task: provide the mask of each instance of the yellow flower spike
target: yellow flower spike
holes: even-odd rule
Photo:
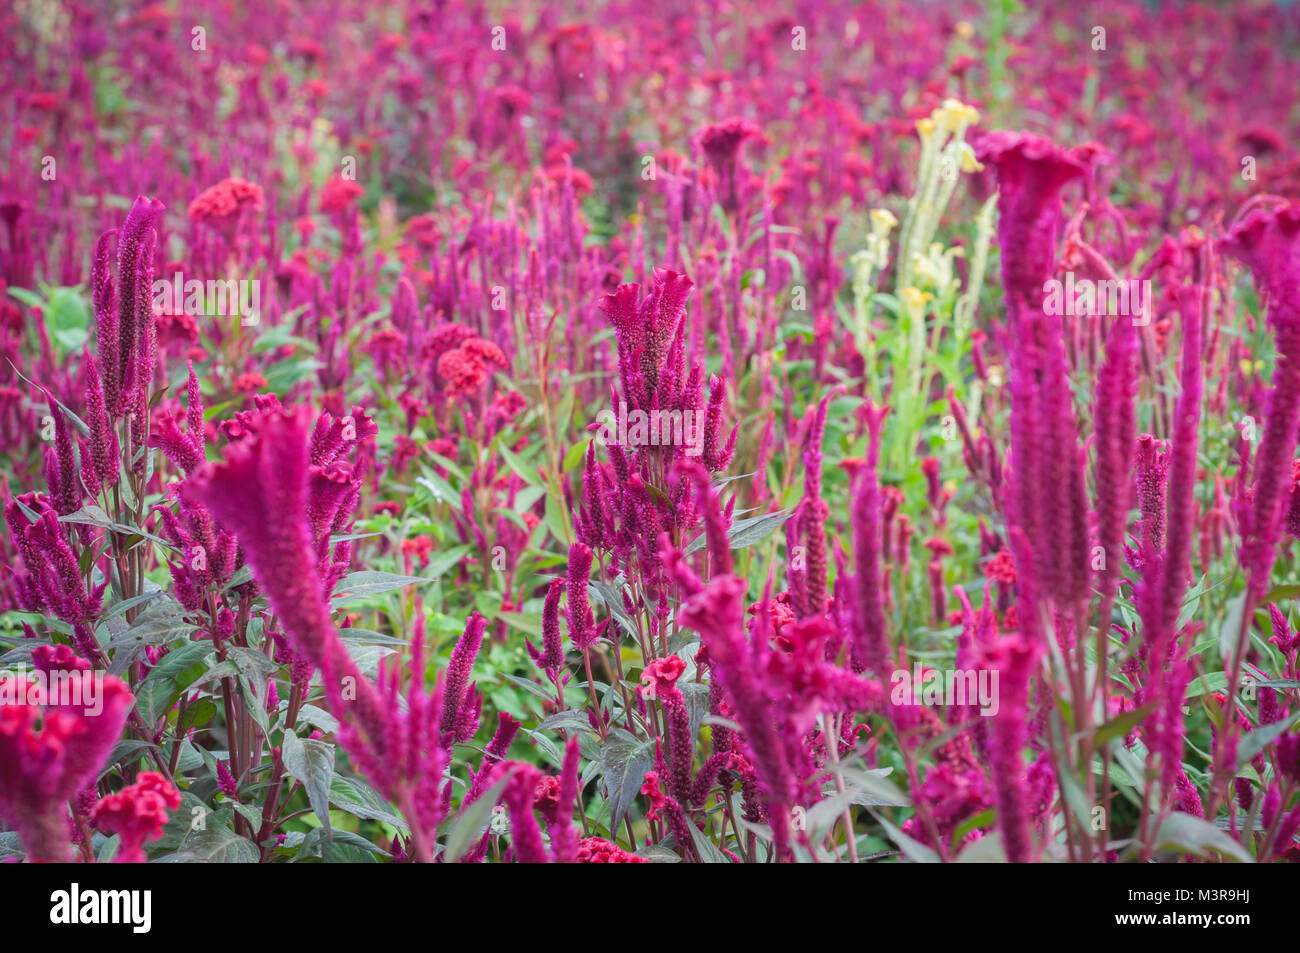
[[[927,282],[937,284],[940,276],[933,262],[928,258],[918,255],[916,255],[913,264],[913,273],[917,278]]]
[[[1243,374],[1250,376],[1253,371],[1253,363],[1248,359],[1241,359],[1239,363],[1240,368]]]
[[[870,213],[873,233],[882,236],[887,236],[889,232],[899,224],[895,215],[886,208],[875,208]]]
[[[927,302],[933,299],[933,295],[910,285],[900,290],[899,296],[911,312],[920,313]]]
[[[927,139],[934,133],[936,126],[935,121],[931,118],[923,118],[917,121],[916,126],[918,132],[923,139]]]
[[[975,124],[979,121],[979,114],[977,110],[955,99],[948,98],[931,116],[945,132],[955,132],[963,127]]]
[[[984,167],[982,163],[978,162],[976,155],[972,147],[968,144],[964,142],[959,147],[961,171],[968,174],[982,170]]]
[[[916,311],[923,307],[927,297],[928,296],[915,286],[910,285],[899,290],[899,297],[911,310]]]

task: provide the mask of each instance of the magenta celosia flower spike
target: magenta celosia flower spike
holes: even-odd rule
[[[1220,246],[1227,254],[1243,262],[1251,271],[1259,288],[1269,295],[1268,322],[1275,336],[1277,359],[1274,386],[1270,394],[1262,438],[1256,459],[1253,515],[1243,563],[1249,574],[1251,589],[1257,600],[1266,590],[1274,561],[1300,427],[1300,202],[1262,197],[1231,226]]]
[[[577,649],[584,651],[596,641],[597,635],[593,615],[589,605],[587,590],[592,562],[592,552],[585,544],[575,542],[570,547],[566,590],[568,598],[567,615],[570,637]]]
[[[869,403],[863,408],[869,431],[868,455],[865,465],[858,474],[852,501],[852,516],[854,561],[851,661],[854,672],[869,670],[883,678],[887,665],[888,647],[884,606],[884,584],[881,566],[881,496],[877,470],[881,430],[888,408],[877,408]]]
[[[135,409],[150,381],[141,372],[147,362],[151,374],[152,366],[149,351],[153,324],[151,283],[153,272],[152,258],[156,239],[156,227],[166,206],[159,201],[139,195],[134,202],[120,231],[118,242],[118,270],[116,290],[118,316],[115,327],[114,382],[120,387],[113,410],[115,417]]]
[[[1132,499],[1133,448],[1136,437],[1135,399],[1137,384],[1137,347],[1135,330],[1129,317],[1121,316],[1115,320],[1108,335],[1105,360],[1098,374],[1094,414],[1096,455],[1095,474],[1098,541],[1105,563],[1099,570],[1102,606],[1109,607],[1117,590],[1123,566],[1123,548],[1127,521]]]

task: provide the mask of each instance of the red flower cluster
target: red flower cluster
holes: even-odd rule
[[[590,837],[579,840],[577,863],[649,863],[645,859],[636,855],[623,850],[611,842],[600,837]]]
[[[507,360],[497,345],[476,337],[468,337],[459,346],[443,353],[437,360],[437,371],[440,378],[446,383],[448,395],[454,397],[474,392],[485,383],[489,375],[489,364],[494,364],[502,368],[509,366]]]
[[[365,191],[355,180],[346,178],[341,175],[335,175],[322,188],[319,207],[322,212],[333,213],[346,211]]]
[[[168,811],[180,807],[181,797],[177,789],[160,774],[148,770],[140,773],[135,783],[100,800],[91,817],[92,823],[104,830],[118,834],[122,839],[114,862],[127,863],[139,863],[145,860],[143,843],[159,838],[168,819]]]
[[[1018,578],[1013,555],[1009,551],[1004,549],[997,553],[985,566],[985,573],[989,578],[1002,585],[1014,585]]]
[[[641,677],[641,690],[645,697],[651,699],[659,697],[673,688],[685,669],[685,663],[677,655],[653,660],[646,666]]]
[[[231,240],[237,229],[242,216],[247,211],[257,211],[264,207],[264,197],[262,187],[241,178],[228,178],[202,191],[188,206],[187,215],[191,219],[209,226]]]

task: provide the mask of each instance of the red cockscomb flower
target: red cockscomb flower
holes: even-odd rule
[[[354,180],[346,178],[341,175],[334,175],[321,190],[319,207],[322,212],[331,213],[336,213],[345,211],[364,193],[364,189]]]
[[[92,823],[104,830],[118,834],[122,840],[114,861],[120,863],[138,863],[146,861],[143,843],[160,838],[168,817],[168,811],[180,807],[181,799],[178,790],[159,773],[143,770],[135,783],[100,800],[91,817]]]

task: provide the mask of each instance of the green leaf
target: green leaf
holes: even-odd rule
[[[1146,718],[1155,707],[1155,702],[1135,710],[1125,712],[1108,721],[1094,730],[1094,746],[1099,749],[1114,739],[1126,737],[1135,725]]]
[[[116,744],[107,762],[104,774],[120,763],[124,768],[145,754],[148,750],[158,748],[153,743],[136,739],[123,739]]]
[[[1216,852],[1226,857],[1247,863],[1254,862],[1248,851],[1222,830],[1200,818],[1180,812],[1174,812],[1163,820],[1155,838],[1156,849],[1168,849],[1205,856],[1210,852]]]
[[[699,830],[694,823],[687,823],[697,851],[703,863],[710,864],[728,864],[732,862],[703,831]]]
[[[192,728],[203,728],[210,724],[216,719],[218,712],[216,704],[211,697],[203,697],[190,704],[186,708],[182,717],[178,720],[177,729],[177,734],[184,734]]]
[[[82,437],[89,438],[89,428],[82,419],[54,397],[55,402],[64,412]],[[31,386],[40,389],[39,385],[23,375],[11,361],[7,361],[15,376]],[[34,523],[36,518],[27,507],[19,505]]]
[[[711,487],[716,490],[732,482],[743,479],[755,476],[758,471],[752,471],[747,473],[715,478],[711,483]]]
[[[1300,584],[1284,584],[1275,587],[1268,593],[1262,601],[1263,606],[1269,603],[1279,602],[1300,597]]]
[[[537,731],[560,729],[575,731],[585,731],[590,732],[594,731],[584,713],[574,710],[567,710],[553,714],[542,721],[537,727]]]
[[[542,626],[540,614],[536,615],[527,615],[520,612],[498,612],[497,618],[505,621],[508,626],[538,638],[542,637]]]
[[[509,673],[499,673],[501,677],[543,700],[549,703],[554,701],[551,695],[546,692],[542,687],[531,681]]]
[[[1261,688],[1282,689],[1295,689],[1300,688],[1300,679],[1263,679],[1256,682],[1256,686]]]
[[[490,822],[491,812],[498,802],[505,787],[508,779],[504,777],[481,794],[479,798],[463,809],[449,831],[444,850],[444,862],[453,863],[459,860],[482,836]]]
[[[371,678],[376,677],[380,663],[389,656],[396,654],[396,650],[388,646],[375,645],[348,641],[344,641],[344,645],[353,661],[364,675]]]
[[[855,792],[855,788],[848,788],[843,792],[838,792],[813,805],[805,813],[805,823],[809,838],[814,841],[820,840],[831,828],[847,808],[854,803],[853,799]]]
[[[101,507],[93,504],[89,504],[74,512],[60,517],[58,521],[98,527],[127,535],[141,536],[170,549],[175,548],[165,540],[147,532],[140,528],[113,521]]]
[[[1300,718],[1300,711],[1281,721],[1257,727],[1248,733],[1240,740],[1238,748],[1238,760],[1237,771],[1242,770],[1258,753],[1284,733]]]
[[[635,622],[627,613],[619,590],[609,583],[601,580],[589,581],[588,587],[589,597],[594,595],[597,601],[605,607],[628,635],[635,639],[639,637]]]
[[[52,332],[52,337],[66,351],[75,351],[81,348],[88,336],[90,320],[90,309],[78,288],[57,287],[48,290],[49,305],[44,308],[48,327]]]
[[[459,510],[460,504],[460,494],[453,489],[446,481],[435,473],[427,472],[425,476],[417,477],[416,482],[430,491],[434,498],[436,503],[447,503]]]
[[[956,859],[956,863],[1008,863],[1000,832],[994,831],[973,842],[959,853]]]
[[[237,679],[240,689],[240,694],[246,709],[263,734],[269,733],[270,727],[265,701],[266,681],[254,681],[244,674],[238,674]]]
[[[178,603],[170,601],[149,606],[124,633],[112,639],[108,647],[111,651],[130,646],[158,645],[189,636],[198,626],[186,620],[184,608]]]
[[[624,729],[616,728],[607,738],[601,748],[600,764],[611,814],[610,828],[611,832],[617,829],[624,815],[633,802],[644,780],[645,773],[653,768],[654,758],[653,740],[642,741]]]
[[[650,845],[641,847],[636,851],[636,855],[646,860],[650,863],[680,863],[682,859],[676,852],[663,845]]]
[[[874,810],[868,809],[885,830],[888,835],[900,849],[906,857],[916,863],[939,863],[940,859],[938,854],[933,850],[908,836]]]
[[[463,545],[437,552],[431,556],[429,564],[425,569],[431,579],[440,578],[457,565],[470,552],[471,547],[467,545]]]
[[[336,829],[331,831],[318,827],[309,831],[300,844],[292,861],[297,862],[312,857],[319,857],[326,863],[376,863],[375,854],[384,853],[381,849],[368,840],[355,833]]]
[[[266,656],[260,649],[234,645],[230,645],[227,651],[228,658],[236,667],[240,674],[253,681],[260,689],[264,689],[265,683],[278,666],[274,661]]]
[[[591,442],[590,438],[579,442],[574,445],[566,452],[561,465],[562,472],[568,473],[576,469],[583,464],[587,449]]]
[[[846,780],[851,781],[851,803],[863,806],[911,806],[909,795],[885,777],[893,769],[874,769],[867,771],[841,766],[840,770]]]
[[[741,549],[761,541],[794,516],[796,510],[792,509],[734,521],[728,531],[730,549]],[[707,537],[703,534],[689,544],[684,551],[687,555],[700,550],[707,546]]]
[[[554,538],[562,543],[567,543],[571,537],[572,527],[564,518],[563,510],[558,497],[554,495],[548,495],[545,499],[543,522]]]
[[[104,621],[113,618],[141,605],[145,604],[165,594],[164,590],[156,589],[137,596],[117,602],[107,608],[100,621]]]
[[[262,810],[254,805],[231,800],[233,801],[228,802],[231,808],[246,820],[252,830],[257,831],[261,828],[263,821],[262,814]]]
[[[339,722],[335,717],[326,711],[314,705],[304,704],[299,711],[299,721],[308,724],[314,725],[326,733],[332,734],[338,730]]]
[[[330,831],[329,806],[331,783],[334,773],[335,751],[334,746],[319,740],[301,740],[293,731],[285,731],[283,738],[282,751],[284,763],[288,772],[302,782],[313,810],[326,830]]]
[[[151,669],[136,691],[136,707],[146,725],[152,726],[174,705],[181,692],[204,675],[211,666],[207,659],[216,653],[209,642],[191,642],[173,649],[160,659],[159,663]]]
[[[340,810],[359,818],[377,821],[391,825],[404,833],[409,830],[407,823],[377,791],[361,780],[336,774],[331,784],[329,794],[331,803]]]
[[[331,605],[339,605],[358,599],[387,592],[414,584],[426,583],[431,580],[422,577],[401,575],[379,571],[364,570],[351,573],[342,580],[336,588],[336,594],[331,601]]]
[[[235,571],[227,581],[224,587],[227,590],[240,586],[252,581],[253,577],[251,565],[246,564]]]
[[[22,860],[25,856],[18,834],[13,831],[0,832],[0,863],[12,860]]]
[[[1242,593],[1234,597],[1227,603],[1225,615],[1219,630],[1219,646],[1220,654],[1225,663],[1230,663],[1235,653],[1242,623],[1246,593]]]
[[[398,637],[365,629],[349,628],[338,629],[340,640],[368,645],[378,645],[401,646],[408,645],[407,641]]]
[[[1208,672],[1191,681],[1184,697],[1189,699],[1216,692],[1222,691],[1226,688],[1227,678],[1226,674],[1222,672]]]
[[[329,838],[321,844],[322,858],[325,863],[378,863],[377,856],[386,852],[365,838],[353,832],[338,830],[333,830]]]
[[[209,826],[203,830],[190,832],[182,841],[176,852],[156,859],[157,863],[181,863],[188,862],[211,863],[257,863],[260,858],[259,848],[250,840],[238,835],[228,827],[212,825],[209,818]]]
[[[9,294],[18,301],[30,308],[39,309],[44,309],[45,305],[45,299],[32,290],[20,287],[11,287],[7,289]]]
[[[542,482],[538,474],[537,467],[524,461],[507,446],[504,440],[497,443],[497,452],[512,470],[529,485],[540,486]]]

